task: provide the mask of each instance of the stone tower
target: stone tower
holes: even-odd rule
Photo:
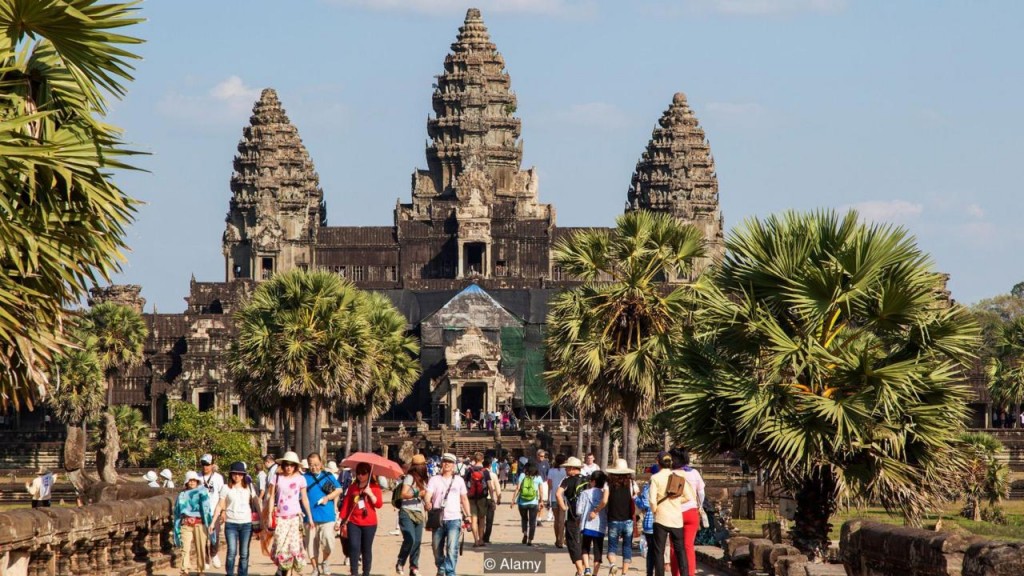
[[[662,115],[649,143],[637,164],[629,190],[626,211],[643,209],[671,214],[680,221],[693,225],[704,233],[708,257],[695,265],[695,272],[702,270],[712,261],[720,261],[724,254],[723,221],[719,205],[717,176],[709,144],[683,93],[676,93],[670,106]]]
[[[325,222],[325,207],[317,173],[296,128],[291,124],[273,89],[265,89],[254,107],[249,126],[245,126],[234,161],[234,170],[230,184],[232,195],[223,240],[227,281],[241,278],[266,279],[276,272],[312,267],[317,229]]]
[[[399,205],[395,214],[400,236],[411,249],[403,252],[402,277],[451,278],[506,276],[547,276],[549,267],[546,245],[555,222],[551,206],[537,203],[537,178],[534,169],[522,170],[521,122],[515,115],[517,102],[503,58],[491,39],[478,9],[469,9],[436,83],[431,100],[435,116],[428,119],[427,170],[417,170],[413,175],[411,204]]]

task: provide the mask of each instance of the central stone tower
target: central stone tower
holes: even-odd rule
[[[521,170],[522,144],[520,137],[521,122],[516,116],[516,96],[512,92],[503,57],[492,42],[478,9],[470,9],[435,84],[432,101],[435,116],[427,121],[429,140],[426,151],[428,169],[414,171],[412,183],[412,203],[399,205],[395,211],[399,238],[402,243],[402,278],[549,277],[548,246],[555,218],[550,206],[537,203],[537,178],[534,169]]]

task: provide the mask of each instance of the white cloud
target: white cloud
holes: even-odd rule
[[[563,122],[586,128],[593,128],[605,130],[612,130],[624,128],[632,122],[626,113],[612,104],[600,102],[573,104],[565,111],[556,116]]]
[[[570,14],[592,11],[592,0],[324,0],[330,3],[373,10],[392,11],[403,11],[433,14],[447,14],[463,12],[470,7],[480,8],[486,20],[487,13]]]
[[[844,206],[843,210],[852,209],[857,210],[863,219],[878,222],[893,222],[902,223],[915,219],[925,211],[922,204],[913,203],[903,200],[878,200],[876,201],[867,201]]]
[[[157,110],[163,115],[201,125],[216,124],[238,124],[246,119],[260,94],[260,90],[247,86],[241,78],[233,75],[217,83],[204,94],[185,94],[176,92],[167,94],[157,103]]]
[[[846,9],[847,0],[688,0],[694,8],[733,15],[742,15],[747,16],[785,14],[804,12],[836,12]]]
[[[971,204],[966,207],[966,212],[971,216],[977,219],[984,218],[985,214],[984,210],[977,204]]]

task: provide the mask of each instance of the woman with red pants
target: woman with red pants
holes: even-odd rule
[[[672,450],[673,463],[682,463],[681,470],[690,486],[696,494],[696,498],[690,499],[682,503],[681,507],[683,512],[683,543],[687,558],[688,576],[695,576],[696,559],[695,552],[695,538],[700,527],[699,508],[703,506],[705,495],[705,483],[699,472],[690,466],[690,455],[688,450],[682,449]],[[678,570],[679,562],[672,561],[671,566],[673,576],[680,576]]]

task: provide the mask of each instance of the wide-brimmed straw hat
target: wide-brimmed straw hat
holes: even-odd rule
[[[633,474],[634,470],[630,467],[625,459],[620,458],[617,459],[614,467],[606,469],[605,472],[607,474]]]
[[[576,469],[582,468],[582,462],[578,458],[574,457],[568,457],[562,465],[563,468],[578,468]]]
[[[413,465],[421,465],[426,464],[426,459],[423,454],[416,454],[412,456],[410,464]]]
[[[298,466],[300,464],[300,460],[297,454],[293,451],[288,451],[282,456],[278,458],[276,462],[280,465],[285,462],[293,463]]]

